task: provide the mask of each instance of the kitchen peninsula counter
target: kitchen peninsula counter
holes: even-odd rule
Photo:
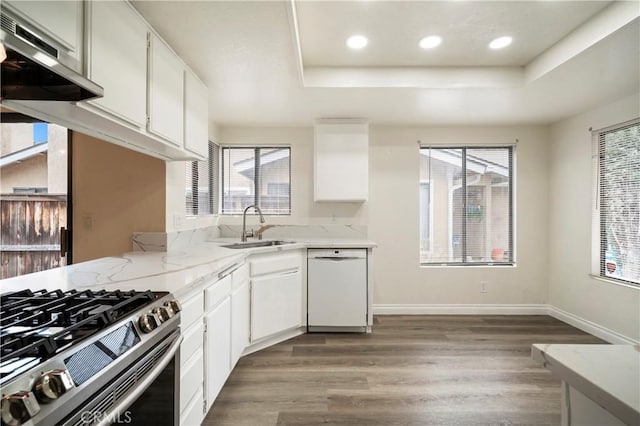
[[[533,344],[531,356],[563,381],[562,405],[563,409],[563,424],[589,425],[594,424],[619,424],[636,425],[640,424],[640,346],[636,345],[582,344]],[[602,417],[608,414],[612,418]]]

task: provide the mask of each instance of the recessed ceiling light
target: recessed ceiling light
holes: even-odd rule
[[[350,37],[349,37],[346,42],[347,46],[353,49],[361,49],[365,47],[368,43],[368,39],[365,37],[361,35],[354,35]]]
[[[429,49],[434,48],[440,45],[442,41],[441,37],[436,35],[432,35],[424,38],[420,40],[419,45],[421,48],[425,49]]]
[[[512,38],[508,36],[503,36],[505,37],[500,37],[493,40],[488,46],[492,49],[500,49],[505,47],[511,44],[512,40]]]

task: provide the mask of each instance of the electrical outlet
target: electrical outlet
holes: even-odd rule
[[[180,229],[182,226],[182,215],[175,213],[173,216],[173,221],[174,229]]]
[[[480,281],[480,292],[482,293],[486,293],[488,292],[487,287],[487,281]]]

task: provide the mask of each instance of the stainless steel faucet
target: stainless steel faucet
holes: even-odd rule
[[[250,205],[245,208],[243,212],[243,222],[241,240],[242,242],[246,242],[248,237],[254,237],[253,229],[246,231],[246,215],[248,210],[253,207],[259,214],[259,219],[260,223],[264,223],[265,221],[264,217],[260,209],[257,205]]]

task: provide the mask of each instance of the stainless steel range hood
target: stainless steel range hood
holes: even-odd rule
[[[48,42],[2,10],[0,14],[0,40],[6,52],[6,59],[2,60],[0,77],[1,85],[0,100],[30,100],[61,101],[74,102],[103,96],[103,88],[91,81],[72,69],[60,62],[60,50],[52,43]]]

